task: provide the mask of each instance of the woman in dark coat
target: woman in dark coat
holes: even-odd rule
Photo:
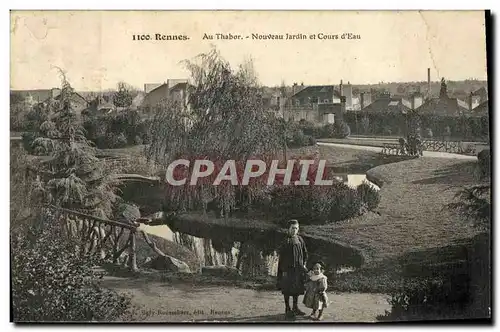
[[[287,317],[292,317],[296,315],[306,315],[298,307],[298,296],[304,294],[307,269],[306,268],[306,263],[308,256],[307,249],[303,239],[298,235],[299,225],[298,220],[290,220],[288,234],[286,238],[282,243],[278,251],[279,257],[277,280],[277,288],[281,291],[284,296],[285,306],[285,313]],[[291,310],[289,300],[291,295],[293,299],[293,307]]]

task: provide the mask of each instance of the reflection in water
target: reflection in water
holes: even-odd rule
[[[186,234],[172,231],[167,225],[155,226],[149,226],[143,224],[138,228],[150,234],[163,238],[181,245],[193,251],[203,266],[226,266],[238,268],[245,275],[260,275],[265,274],[276,276],[277,272],[278,258],[277,254],[274,250],[268,255],[263,255],[262,250],[262,244],[242,243],[225,240],[216,241],[208,238],[201,238]],[[365,182],[379,190],[380,188],[366,179],[366,174],[350,174],[342,176],[345,183],[354,188]],[[336,273],[348,273],[355,270],[350,267],[341,267]],[[154,218],[161,218],[161,212],[154,216]]]
[[[218,243],[212,239],[206,238],[201,238],[187,234],[172,231],[167,225],[153,226],[141,225],[140,229],[148,233],[168,240],[181,245],[194,252],[202,266],[225,266],[237,268],[245,275],[261,275],[263,274],[276,275],[278,259],[276,252],[272,252],[270,255],[264,256],[259,246],[248,243],[241,244],[240,242]]]
[[[276,253],[274,252],[264,257],[261,250],[258,245],[246,244],[242,245],[238,242],[233,242],[227,243],[217,242],[212,239],[206,238],[201,238],[187,234],[172,231],[167,225],[155,226],[148,226],[143,224],[138,228],[148,233],[160,237],[181,245],[194,252],[202,266],[226,266],[238,268],[246,275],[258,275],[263,274],[276,275],[278,258]]]

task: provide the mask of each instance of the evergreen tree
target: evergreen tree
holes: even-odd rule
[[[48,151],[52,158],[44,164],[44,172],[49,175],[45,177],[40,186],[44,191],[48,202],[61,207],[76,210],[106,218],[111,216],[114,202],[117,198],[112,183],[111,172],[105,168],[100,160],[96,156],[96,150],[87,139],[73,109],[70,98],[73,93],[73,89],[62,72],[62,86],[60,98],[47,105],[48,111],[52,116],[40,126],[40,137],[35,140],[34,144],[37,149],[44,149]]]
[[[126,83],[122,82],[118,83],[118,91],[114,94],[113,98],[113,102],[115,106],[120,107],[129,107],[132,103],[133,98],[131,92]]]
[[[440,94],[440,98],[444,98],[448,97],[447,90],[447,85],[445,80],[444,77],[441,80]]]

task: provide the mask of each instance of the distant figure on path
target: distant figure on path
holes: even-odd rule
[[[402,138],[399,138],[400,150],[400,154],[403,155],[406,153],[406,149],[407,143],[405,138],[404,137],[400,137]]]
[[[308,257],[307,249],[304,240],[298,234],[299,228],[299,224],[297,220],[290,220],[288,224],[289,227],[287,236],[278,250],[279,258],[277,278],[277,288],[281,291],[284,296],[285,306],[285,314],[287,318],[292,318],[298,315],[306,315],[298,307],[298,297],[304,294],[305,290],[305,283],[307,276],[306,262]],[[293,299],[293,306],[290,310],[290,295]]]
[[[417,155],[423,156],[423,146],[421,138],[417,136],[415,139],[415,147],[416,145],[415,151]]]

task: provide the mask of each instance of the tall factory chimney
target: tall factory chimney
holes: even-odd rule
[[[431,96],[431,83],[430,72],[430,68],[428,68],[427,71],[427,81],[428,85],[427,90],[427,97],[430,98]]]

